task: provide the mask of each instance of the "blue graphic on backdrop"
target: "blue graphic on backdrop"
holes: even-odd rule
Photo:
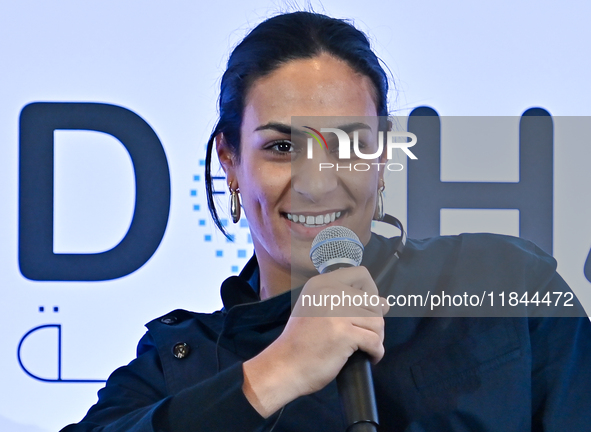
[[[230,239],[225,239],[225,247],[218,243],[215,247],[210,248],[212,257],[219,258],[230,258],[230,266],[229,271],[234,274],[239,272],[253,252],[252,240],[248,226],[248,222],[243,212],[243,214],[238,224],[229,226],[227,218],[221,218],[221,223],[229,232]],[[190,190],[190,196],[196,198],[195,202],[192,204],[193,210],[199,214],[198,226],[209,231],[203,234],[203,239],[204,243],[212,245],[213,243],[212,231],[217,229],[213,224],[210,217],[206,203],[202,203],[199,199],[200,195],[198,189],[194,188]],[[222,203],[227,201],[226,180],[226,176],[212,176],[213,184],[213,193],[216,197],[220,197]],[[201,186],[201,175],[195,174],[192,180]],[[205,161],[200,159],[200,166],[205,166]],[[202,192],[206,189],[203,185]]]
[[[25,278],[40,281],[98,281],[115,279],[128,275],[143,266],[155,252],[161,241],[167,226],[170,204],[170,176],[167,160],[161,143],[153,129],[137,114],[120,106],[97,103],[31,103],[23,108],[20,117],[19,192],[19,268]],[[134,213],[129,230],[118,245],[106,252],[85,254],[57,254],[53,252],[54,170],[54,130],[90,130],[109,134],[118,139],[130,155],[135,176],[136,192]]]
[[[62,379],[62,328],[61,324],[44,324],[36,327],[28,331],[21,339],[18,345],[17,354],[18,361],[20,366],[25,373],[31,377],[37,380],[50,383],[101,383],[106,382],[106,380],[92,379]],[[27,369],[23,363],[21,356],[21,351],[24,341],[32,334],[49,328],[53,328],[57,329],[58,335],[56,343],[57,343],[57,371],[56,378],[46,378],[39,376]]]
[[[549,112],[540,108],[533,108],[526,111],[521,117],[519,129],[519,182],[441,182],[441,127],[439,117],[436,111],[428,107],[419,107],[411,112],[408,122],[408,131],[415,134],[419,144],[412,148],[418,158],[408,165],[408,235],[419,239],[440,235],[440,210],[445,208],[462,209],[519,209],[519,236],[535,243],[547,253],[552,254],[553,245],[553,122]]]
[[[135,113],[119,106],[95,103],[32,103],[23,108],[20,119],[19,202],[19,266],[22,274],[29,279],[43,281],[94,281],[115,279],[130,274],[146,263],[158,248],[166,229],[170,205],[170,175],[163,147],[153,129]],[[520,236],[533,241],[548,253],[552,253],[553,197],[553,120],[547,111],[539,108],[530,109],[523,114],[520,125],[520,181],[516,183],[504,182],[441,182],[440,177],[440,125],[437,113],[427,106],[414,109],[409,118],[408,130],[420,137],[421,146],[416,146],[418,160],[408,166],[408,231],[411,236],[421,238],[439,235],[440,209],[447,208],[519,209],[520,215]],[[118,139],[129,152],[133,165],[136,183],[136,201],[132,223],[123,240],[110,251],[92,254],[53,254],[53,131],[59,129],[90,130],[108,133]],[[230,241],[245,236],[248,249],[238,249],[236,258],[243,259],[251,254],[252,242],[246,220],[242,220]],[[194,212],[200,212],[199,227],[212,228],[205,204],[199,201],[192,204]],[[591,282],[591,251],[584,268],[585,277]],[[216,258],[227,256],[231,249],[220,248],[212,251]],[[223,186],[215,194],[225,196],[225,177],[214,177],[214,181],[221,181]],[[202,237],[205,243],[213,242],[211,231]],[[231,264],[231,272],[236,273],[242,264]],[[197,198],[197,189],[191,189],[191,196]],[[196,174],[193,181],[200,182],[201,176]]]

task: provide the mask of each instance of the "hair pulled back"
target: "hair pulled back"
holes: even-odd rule
[[[215,138],[218,134],[223,133],[226,142],[239,160],[240,154],[240,132],[246,96],[251,86],[255,80],[269,74],[291,60],[311,58],[323,53],[331,55],[344,61],[355,71],[369,77],[375,88],[375,99],[378,116],[387,116],[388,78],[378,58],[372,50],[368,39],[365,34],[346,21],[311,12],[300,11],[275,16],[259,24],[238,44],[229,57],[226,70],[222,77],[219,99],[219,119],[211,134],[207,145],[205,167],[205,178],[208,207],[216,226],[228,237],[227,233],[222,225],[215,206],[211,169],[211,164]]]

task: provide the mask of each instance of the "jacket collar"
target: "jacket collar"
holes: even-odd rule
[[[286,323],[289,318],[293,306],[299,297],[302,287],[296,288],[279,295],[260,301],[259,290],[259,269],[256,257],[254,254],[239,275],[230,277],[224,281],[221,287],[221,295],[224,306],[222,312],[225,316],[222,333],[228,335],[234,335],[245,331],[272,327]],[[371,238],[365,248],[361,265],[366,266],[374,278],[381,272],[389,259],[395,251],[396,242],[373,233]]]
[[[228,310],[237,305],[255,302],[260,300],[259,291],[260,280],[258,262],[254,254],[238,276],[232,276],[228,278],[222,283],[220,292],[222,300],[224,306],[224,310]]]
[[[260,301],[259,290],[260,279],[258,262],[255,255],[252,256],[239,275],[230,277],[224,281],[221,287],[221,295],[224,307],[224,310],[228,311],[236,306]],[[384,265],[384,259],[392,255],[394,251],[393,242],[382,236],[372,233],[370,240],[364,249],[364,253],[361,265],[366,266],[374,278],[382,269]],[[285,293],[278,296],[276,297],[283,297]]]

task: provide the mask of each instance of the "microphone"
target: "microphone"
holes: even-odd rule
[[[348,360],[336,378],[339,394],[346,418],[346,432],[376,432],[379,424],[369,357],[364,351],[356,351]],[[326,273],[345,267],[360,266],[363,254],[363,246],[356,234],[350,229],[340,226],[331,226],[321,231],[314,239],[311,247],[310,256],[315,267],[322,274]]]

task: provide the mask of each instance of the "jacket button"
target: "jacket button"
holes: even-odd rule
[[[172,325],[177,323],[178,319],[176,316],[172,315],[168,316],[166,316],[160,319],[160,322],[167,325]]]
[[[190,348],[188,344],[187,344],[183,342],[182,343],[178,343],[173,347],[172,352],[175,358],[180,359],[182,359],[188,356],[190,352]]]

